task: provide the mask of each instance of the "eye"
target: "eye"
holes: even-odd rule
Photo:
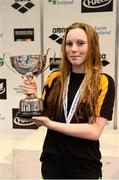
[[[73,43],[71,41],[67,41],[66,44],[68,46],[72,46]]]
[[[81,45],[85,44],[85,42],[80,40],[78,42],[77,40],[77,45],[79,46],[83,46]]]

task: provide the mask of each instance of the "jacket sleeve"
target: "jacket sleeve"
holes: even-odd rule
[[[102,74],[101,76],[100,85],[100,94],[97,102],[96,111],[96,115],[102,117],[109,119],[107,120],[112,120],[113,110],[114,105],[115,93],[115,86],[114,81],[112,77],[106,74]]]

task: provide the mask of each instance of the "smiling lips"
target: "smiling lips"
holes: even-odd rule
[[[69,57],[73,58],[77,58],[82,56],[73,56],[75,55]]]

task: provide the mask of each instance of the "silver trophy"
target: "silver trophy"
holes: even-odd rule
[[[44,72],[50,65],[55,59],[55,52],[52,59],[52,60],[48,66],[46,67],[47,56],[50,49],[50,47],[47,51],[46,55],[26,55],[14,56],[10,56],[10,61],[11,65],[10,67],[6,61],[6,57],[4,57],[8,54],[6,52],[3,56],[3,58],[7,66],[13,71],[14,68],[17,71],[14,71],[22,75],[22,77],[26,77],[29,80],[33,79],[33,77],[38,77],[38,75]],[[19,105],[19,110],[16,115],[17,117],[26,118],[30,118],[33,116],[39,116],[44,115],[43,103],[42,99],[41,99],[37,97],[33,94],[28,94],[26,97],[26,98],[20,100]]]

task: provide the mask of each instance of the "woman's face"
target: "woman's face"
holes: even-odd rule
[[[87,36],[84,30],[83,30],[79,28],[75,28],[75,29],[70,30],[67,35],[66,40],[66,51],[67,57],[69,61],[72,65],[72,71],[77,72],[84,72],[84,69],[85,61],[88,49],[88,43]]]

